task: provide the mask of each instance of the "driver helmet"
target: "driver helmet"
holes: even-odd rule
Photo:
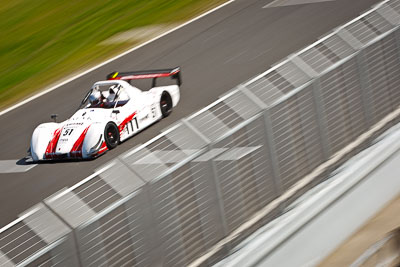
[[[99,105],[101,102],[101,95],[100,91],[96,90],[94,90],[89,97],[89,101],[91,105]]]
[[[117,89],[117,85],[113,85],[109,87],[109,93],[107,97],[106,101],[110,103],[114,101],[115,101],[115,97],[116,95],[115,90]]]

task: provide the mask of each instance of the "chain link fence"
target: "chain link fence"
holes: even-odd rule
[[[211,265],[227,253],[256,229],[281,214],[303,193],[323,180],[336,166],[332,166],[322,175],[304,186],[288,199],[241,232],[235,232],[260,210],[281,196],[314,170],[399,106],[400,100],[400,31],[400,0],[383,1],[369,11],[324,37],[312,45],[292,55],[269,70],[248,82],[235,88],[204,109],[182,120],[145,144],[134,148],[110,162],[81,182],[52,196],[0,231],[0,266],[189,266],[212,248],[218,247],[217,252],[193,265]],[[233,238],[219,246],[218,242],[234,234]]]

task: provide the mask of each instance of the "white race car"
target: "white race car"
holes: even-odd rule
[[[179,88],[181,84],[180,67],[172,69],[121,73],[113,72],[107,76],[108,81],[100,81],[95,83],[83,99],[79,108],[71,118],[60,123],[53,122],[40,124],[34,131],[31,140],[30,153],[33,161],[77,159],[89,159],[98,157],[108,150],[115,148],[118,144],[154,123],[169,115],[180,99],[180,92]],[[151,89],[147,91],[142,91],[130,84],[130,80],[153,79]],[[177,85],[156,86],[156,79],[161,77],[169,77],[177,81]]]

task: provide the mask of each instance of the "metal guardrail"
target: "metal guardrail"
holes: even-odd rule
[[[385,121],[397,121],[396,125],[391,127],[372,141],[370,146],[359,152],[344,163],[326,180],[309,190],[292,203],[287,212],[258,229],[243,242],[237,245],[227,257],[215,264],[216,267],[293,266],[321,266],[350,266],[351,262],[346,264],[346,257],[342,258],[332,257],[329,261],[324,260],[368,220],[392,200],[397,197],[400,192],[400,182],[396,171],[400,163],[400,122],[395,119],[400,117],[400,106],[384,118]],[[398,266],[395,258],[400,252],[395,242],[387,242],[383,247],[375,246],[363,256],[359,266]],[[359,139],[367,138],[375,127],[382,127],[386,124],[381,121],[346,147],[350,147],[357,143],[361,143]],[[272,203],[256,214],[266,214]],[[282,199],[289,193],[286,193],[273,202]],[[313,173],[322,169],[319,165]],[[332,161],[339,158],[336,156],[328,160]],[[307,175],[302,181],[314,176]],[[355,254],[347,251],[343,254]]]
[[[16,262],[20,266],[52,266],[57,265],[74,266],[78,266],[78,260],[73,241],[73,234],[70,228],[66,225],[51,211],[44,205],[40,203],[24,214],[18,219],[1,230],[0,241],[1,250],[0,253],[0,266],[15,266]]]
[[[338,28],[312,45],[292,55],[266,72],[231,91],[209,106],[181,121],[150,141],[123,154],[81,182],[46,199],[37,208],[0,230],[0,266],[7,266],[180,266],[189,265],[234,231],[262,208],[281,195],[317,167],[397,107],[400,102],[400,52],[399,48],[400,0],[392,0],[383,2],[356,19]],[[320,177],[292,198],[282,203],[275,209],[220,248],[217,253],[199,263],[209,266],[261,225],[282,213],[302,193],[326,177]]]

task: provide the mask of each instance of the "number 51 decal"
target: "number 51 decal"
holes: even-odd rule
[[[74,129],[65,129],[64,134],[63,132],[63,136],[66,136],[69,135],[67,136],[71,135]]]

